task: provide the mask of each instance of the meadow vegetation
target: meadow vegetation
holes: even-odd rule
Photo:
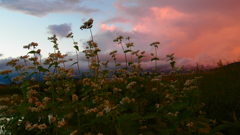
[[[41,57],[41,50],[37,48],[38,44],[33,42],[23,48],[30,50],[27,55],[21,56],[20,59],[14,59],[6,64],[15,69],[19,75],[10,79],[9,74],[13,72],[9,70],[0,71],[0,74],[10,81],[19,83],[19,85],[5,86],[0,88],[0,125],[2,125],[2,134],[23,135],[27,134],[50,135],[141,135],[206,135],[240,134],[240,100],[239,96],[240,92],[240,69],[239,65],[227,67],[220,60],[218,63],[218,68],[208,72],[197,66],[187,74],[183,74],[184,66],[179,67],[175,67],[174,54],[165,55],[172,68],[171,72],[167,74],[159,72],[157,50],[158,46],[161,42],[154,42],[149,45],[154,47],[155,52],[151,53],[152,59],[155,65],[151,73],[144,72],[141,66],[141,60],[145,55],[145,51],[133,50],[134,44],[130,41],[130,37],[124,38],[122,35],[113,40],[121,45],[125,58],[124,67],[118,62],[116,56],[118,52],[113,50],[110,54],[115,66],[115,70],[108,70],[109,61],[102,62],[97,54],[101,51],[94,39],[91,32],[92,40],[88,41],[88,45],[82,53],[84,53],[88,62],[89,71],[85,71],[82,77],[80,73],[79,52],[78,43],[74,41],[73,33],[69,33],[67,37],[73,39],[73,46],[76,51],[76,62],[71,59],[66,59],[67,54],[62,54],[59,49],[56,36],[47,38],[53,43],[54,52],[49,54],[48,58],[42,62]],[[90,19],[82,25],[80,29],[88,29],[91,31],[93,20]],[[77,72],[72,68],[66,67],[65,62],[72,61],[72,65],[77,65]],[[127,41],[125,50],[123,44],[125,39]],[[20,60],[24,62],[24,65],[17,64]],[[137,62],[132,60],[137,57]],[[40,81],[42,76],[45,81]],[[130,57],[126,57],[128,53]]]

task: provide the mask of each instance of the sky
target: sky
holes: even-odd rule
[[[173,53],[179,66],[183,65],[186,67],[198,63],[206,66],[214,64],[220,59],[224,62],[229,62],[238,61],[240,57],[240,19],[239,15],[240,11],[240,0],[183,0],[179,1],[173,0],[40,0],[0,0],[0,70],[11,69],[6,66],[6,62],[27,54],[28,50],[22,48],[32,42],[38,43],[38,49],[41,49],[42,59],[47,58],[49,53],[53,53],[53,44],[47,39],[55,34],[57,35],[60,52],[68,55],[68,57],[76,58],[72,40],[65,37],[68,33],[73,32],[74,40],[78,43],[80,50],[80,68],[86,68],[87,64],[87,60],[82,53],[91,37],[89,29],[85,30],[79,30],[80,26],[91,17],[94,21],[92,31],[94,41],[97,42],[101,51],[99,55],[101,61],[113,61],[109,54],[111,51],[118,50],[117,55],[119,62],[124,62],[124,55],[121,46],[112,41],[119,36],[130,37],[130,41],[135,43],[132,50],[146,51],[142,64],[143,68],[148,69],[154,67],[154,62],[150,62],[151,58],[150,53],[154,53],[154,47],[149,44],[159,41],[160,43],[157,52],[159,59],[158,63],[160,68],[164,69],[169,67],[169,62],[166,62],[166,55]],[[125,45],[128,41],[124,39],[123,44],[126,50]]]

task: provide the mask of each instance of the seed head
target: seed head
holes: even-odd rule
[[[80,28],[81,30],[85,29],[89,29],[92,28],[93,24],[92,26],[94,20],[91,18],[86,22],[84,22],[84,23]]]
[[[73,38],[73,34],[72,36],[73,33],[72,32],[70,33],[65,37],[69,38]]]

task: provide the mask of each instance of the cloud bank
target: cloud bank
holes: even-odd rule
[[[25,14],[28,14],[33,16],[42,17],[50,13],[76,13],[87,14],[98,12],[100,11],[97,9],[89,8],[85,6],[81,6],[81,3],[85,0],[41,0],[37,1],[33,0],[1,0],[0,3],[0,7],[12,10],[13,11],[21,12]]]

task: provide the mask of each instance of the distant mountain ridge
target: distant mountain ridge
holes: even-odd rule
[[[231,70],[240,69],[240,62],[235,62],[233,63],[232,63],[225,65],[224,66],[215,68],[210,70],[210,71],[223,70]]]

